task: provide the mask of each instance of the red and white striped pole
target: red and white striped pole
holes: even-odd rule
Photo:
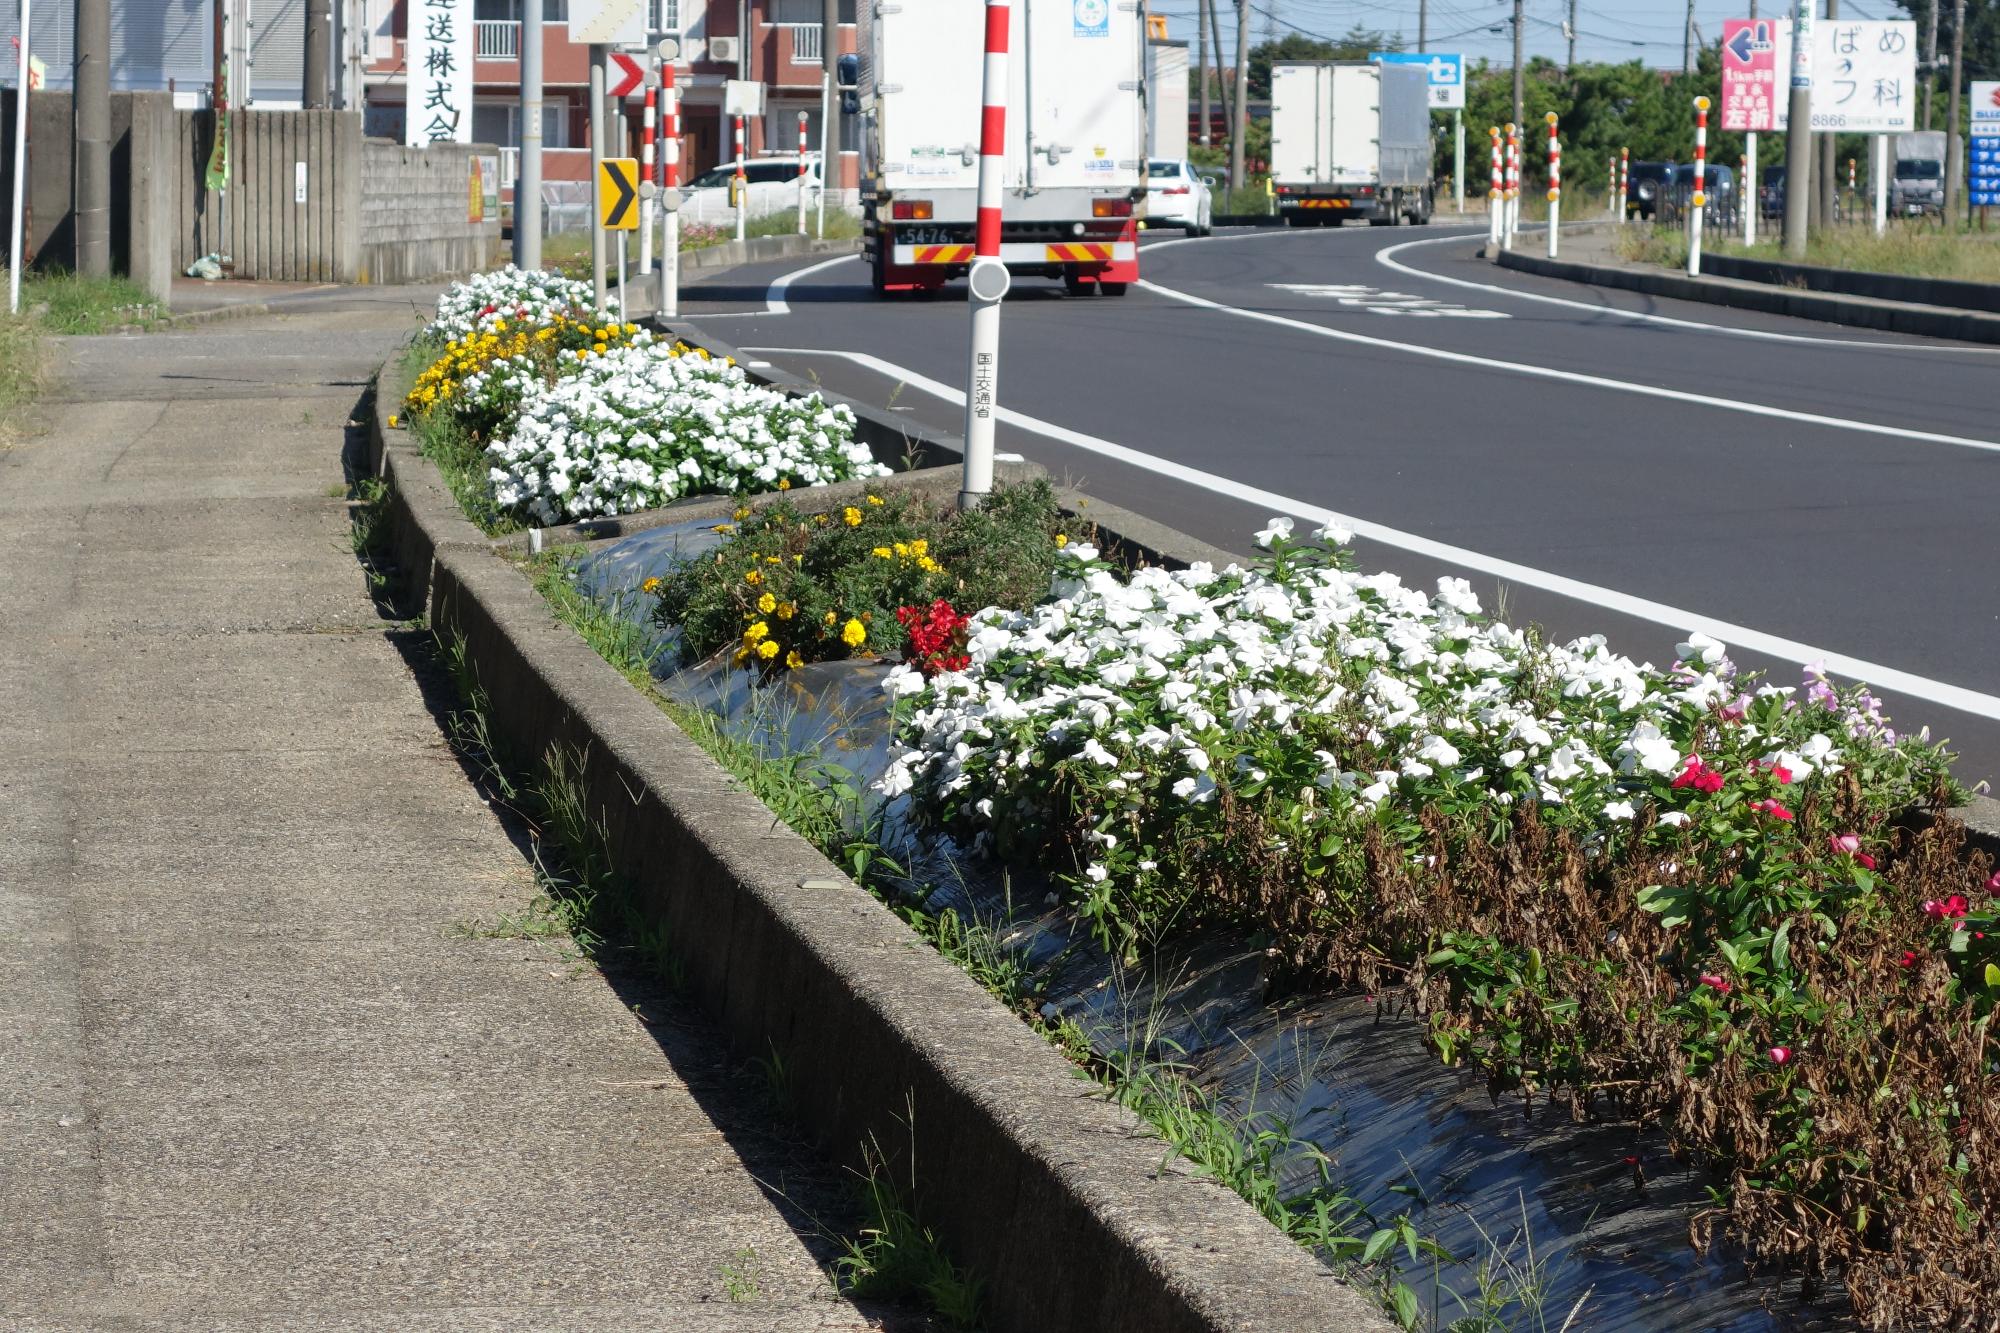
[[[737,205],[736,216],[736,239],[741,242],[747,238],[747,201],[745,117],[738,113],[733,118],[733,137],[735,160],[735,168],[733,182]]]
[[[808,167],[807,156],[808,134],[808,113],[801,109],[797,114],[797,234],[803,236],[807,234],[807,185]]]
[[[1705,169],[1709,98],[1697,96],[1694,100],[1696,119],[1694,174],[1689,221],[1690,226],[1687,271],[1690,276],[1698,276],[1700,269],[1704,206],[1706,202],[1705,187],[1706,182]]]
[[[1011,281],[1001,256],[1003,184],[1006,144],[1006,109],[1011,12],[1009,0],[986,0],[981,133],[974,257],[969,274],[971,321],[969,376],[965,418],[963,473],[959,502],[962,510],[977,506],[991,492],[1000,341],[1001,306]]]
[[[1505,191],[1504,159],[1501,131],[1497,125],[1489,128],[1490,146],[1490,179],[1488,201],[1489,223],[1489,250],[1496,254],[1500,246],[1504,229]]]
[[[1553,259],[1558,258],[1558,242],[1560,222],[1561,180],[1561,146],[1559,138],[1557,113],[1549,112],[1545,117],[1548,129],[1548,188],[1547,192],[1548,208],[1547,257]]]
[[[1620,151],[1617,182],[1618,214],[1621,223],[1627,220],[1629,213],[1629,147],[1623,147]]]
[[[1609,155],[1608,161],[1607,206],[1609,213],[1615,217],[1619,211],[1617,192],[1618,174],[1618,158],[1614,155]]]
[[[672,191],[677,196],[680,182],[680,132],[679,99],[675,79],[674,63],[678,56],[678,45],[671,38],[661,42],[661,116],[662,126],[661,163],[664,191]],[[660,314],[663,318],[678,318],[678,300],[680,217],[677,198],[667,207],[660,268],[661,279]]]
[[[655,144],[657,107],[656,75],[649,70],[643,97],[641,148],[641,180],[651,182],[654,178]],[[651,193],[642,193],[640,205],[640,240],[639,275],[649,275],[652,271],[654,214],[655,200]]]
[[[1511,249],[1518,231],[1520,182],[1520,146],[1519,127],[1510,121],[1505,127],[1506,137],[1506,204],[1503,240],[1504,247]]]

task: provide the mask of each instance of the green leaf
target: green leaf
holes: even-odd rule
[[[1789,953],[1789,934],[1791,922],[1788,920],[1780,924],[1772,938],[1770,948],[1770,956],[1774,967],[1781,969],[1788,967]]]
[[[1415,1328],[1419,1315],[1419,1303],[1416,1294],[1407,1284],[1400,1283],[1393,1289],[1392,1296],[1397,1319],[1406,1330]]]
[[[1650,885],[1639,891],[1636,900],[1641,910],[1660,915],[1662,926],[1669,928],[1686,924],[1689,919],[1688,905],[1691,896],[1688,889],[1658,885]]]
[[[1365,1264],[1377,1261],[1392,1249],[1397,1238],[1396,1232],[1388,1227],[1376,1231],[1370,1236],[1363,1250],[1362,1260]]]
[[[1984,968],[1984,980],[1987,987],[1993,990],[2000,991],[2000,966],[1988,961]]]

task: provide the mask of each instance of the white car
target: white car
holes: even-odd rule
[[[744,166],[748,214],[753,219],[797,209],[800,188],[797,157],[776,155],[747,161]],[[680,214],[683,220],[709,223],[734,222],[735,213],[730,191],[737,164],[732,160],[700,175],[685,186]],[[807,208],[816,208],[820,186],[818,154],[807,154],[805,186]]]
[[[1178,227],[1193,236],[1207,236],[1211,233],[1212,199],[1209,183],[1198,175],[1188,160],[1154,159],[1148,162],[1146,220],[1147,228]]]

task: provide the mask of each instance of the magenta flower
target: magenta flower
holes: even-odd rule
[[[1852,856],[1860,850],[1861,844],[1859,837],[1853,834],[1832,835],[1829,840],[1831,850],[1837,855],[1845,855]]]
[[[1783,1046],[1774,1046],[1769,1049],[1769,1057],[1774,1065],[1783,1066],[1790,1062],[1792,1055],[1791,1048]]]
[[[1705,973],[1700,976],[1700,984],[1712,989],[1725,996],[1733,992],[1733,984],[1722,975],[1710,973]]]

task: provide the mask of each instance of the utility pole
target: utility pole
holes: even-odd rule
[[[310,110],[329,106],[329,60],[331,40],[332,12],[331,0],[306,0],[303,63],[303,105]]]
[[[1948,234],[1957,224],[1957,208],[1960,197],[1960,183],[1964,169],[1963,145],[1960,136],[1960,111],[1965,0],[1953,0],[1954,15],[1950,72],[1946,116],[1947,149],[1945,166],[1943,224]]]
[[[1227,116],[1229,107],[1223,70],[1226,54],[1220,37],[1219,22],[1219,9],[1223,0],[1203,0],[1207,6],[1210,40],[1214,60],[1216,92],[1220,110]],[[1235,182],[1231,181],[1230,186],[1234,188]]]
[[[1693,75],[1695,68],[1694,45],[1695,0],[1687,0],[1684,20],[1683,41],[1683,76]],[[1701,187],[1697,182],[1696,189]]]
[[[1523,62],[1524,0],[1513,0],[1512,25],[1513,58],[1512,81],[1512,120],[1517,125],[1524,125],[1524,75]]]
[[[1211,107],[1209,69],[1209,42],[1210,0],[1199,0],[1197,17],[1199,100],[1200,124],[1198,142],[1203,147],[1210,146]]]
[[[1427,51],[1427,38],[1428,0],[1419,0],[1417,51],[1421,53]]]
[[[1241,190],[1245,184],[1245,141],[1247,130],[1248,36],[1249,0],[1237,0],[1236,61],[1232,120],[1230,184],[1233,190]]]
[[[1578,7],[1577,0],[1570,0],[1568,11],[1567,36],[1567,58],[1565,68],[1566,75],[1573,76],[1576,58]]]
[[[1923,128],[1927,131],[1932,129],[1932,102],[1938,56],[1938,23],[1940,0],[1927,0],[1927,31],[1923,91]]]
[[[1812,82],[1813,16],[1812,0],[1794,0],[1792,57],[1791,61],[1786,152],[1786,183],[1783,228],[1783,248],[1787,259],[1804,260],[1807,246],[1808,185],[1811,159],[1810,108]]]
[[[841,131],[842,99],[837,87],[839,8],[837,0],[824,0],[822,8],[822,46],[823,68],[820,197],[818,203],[818,234],[824,239],[827,193],[832,190],[837,205],[844,197],[844,175],[841,151]]]
[[[75,203],[75,270],[83,276],[108,276],[110,271],[110,92],[109,88],[110,0],[76,0],[74,69]]]
[[[1821,226],[1832,226],[1835,220],[1838,179],[1836,135],[1830,132],[1814,134],[1817,145],[1817,174],[1814,181],[1816,218]],[[1839,0],[1825,0],[1825,17],[1829,24],[1839,16]]]
[[[520,78],[520,146],[517,179],[514,186],[514,259],[517,267],[528,270],[541,268],[542,236],[541,202],[543,170],[543,0],[524,0],[530,12],[523,13],[519,44]]]

